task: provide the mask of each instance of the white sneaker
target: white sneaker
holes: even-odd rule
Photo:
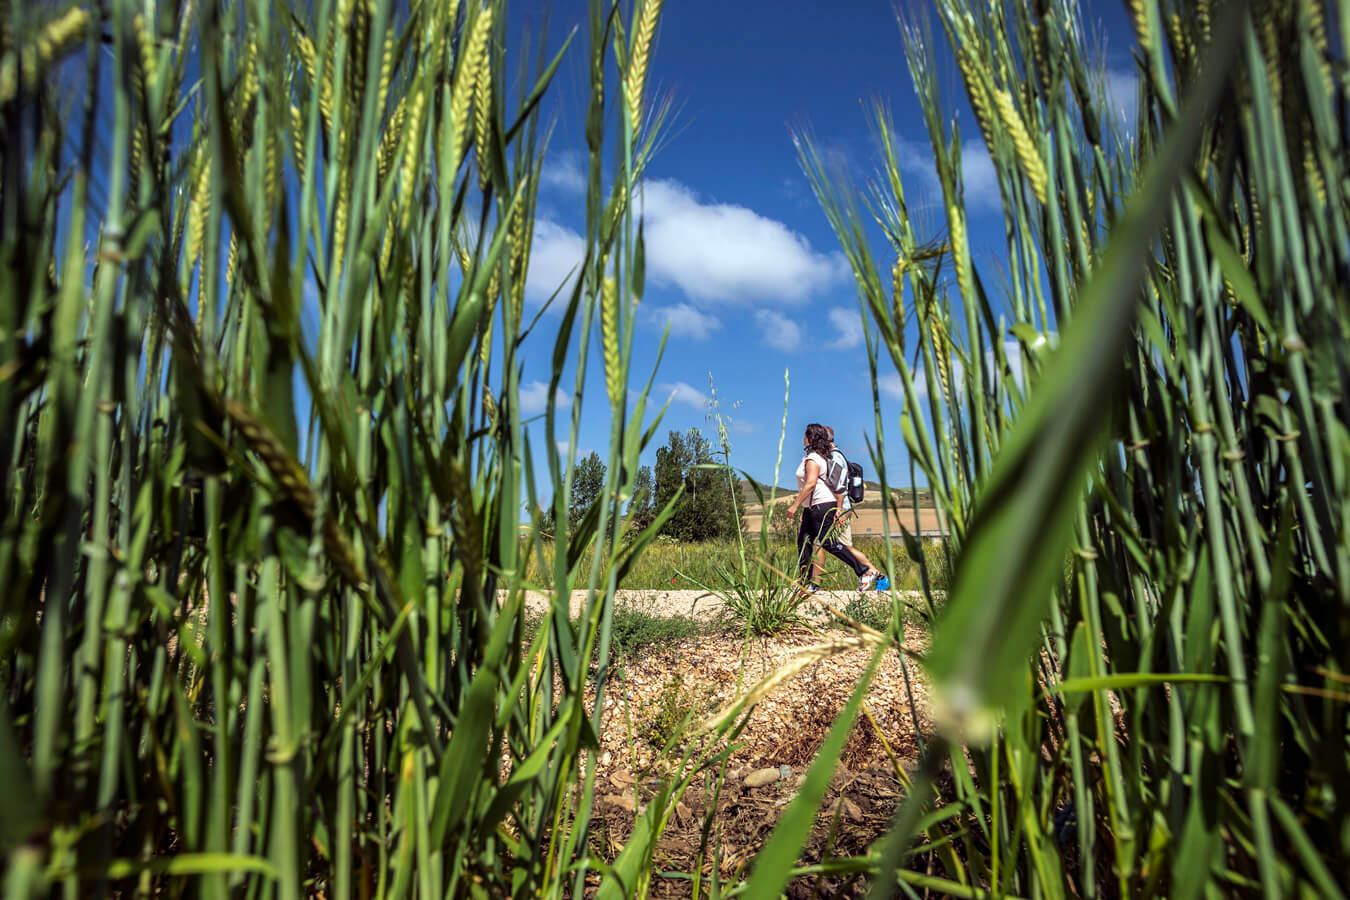
[[[869,571],[860,577],[858,591],[863,592],[871,590],[875,584],[879,573],[876,571]]]

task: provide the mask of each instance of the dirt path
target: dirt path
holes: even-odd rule
[[[696,738],[689,722],[699,722],[732,701],[804,649],[848,634],[821,621],[819,625],[802,627],[769,638],[750,638],[717,628],[618,660],[603,701],[607,713],[595,778],[595,839],[603,856],[613,860],[630,836],[638,814],[651,799],[661,777]],[[674,807],[656,852],[656,871],[718,873],[726,879],[740,878],[797,790],[826,733],[871,661],[871,650],[856,647],[822,658],[783,683],[757,704],[724,765],[699,775]],[[886,830],[904,789],[892,760],[908,769],[918,761],[918,735],[932,733],[927,686],[915,657],[887,651],[865,697],[866,711],[851,732],[803,858],[861,853]],[[722,604],[700,591],[623,591],[616,601],[658,615],[686,615],[706,622],[715,617]],[[656,877],[652,897],[689,897],[689,880]],[[909,627],[904,644],[919,656],[927,648],[927,636]],[[822,886],[826,896],[848,896],[851,889],[841,883]],[[840,607],[857,593],[825,593],[826,601]],[[530,596],[529,607],[542,614],[549,607],[545,595]],[[570,599],[574,615],[584,607],[586,591],[576,591]],[[810,895],[807,885],[793,885],[788,896]],[[707,844],[703,842],[705,821],[712,822]]]
[[[935,508],[921,508],[916,518],[911,510],[904,510],[900,518],[892,514],[890,518],[890,532],[894,538],[899,536],[901,524],[910,531],[928,535],[941,531],[941,525]],[[856,517],[852,523],[853,535],[882,537],[885,533],[883,511],[879,508],[861,508],[856,511]],[[747,508],[744,518],[746,531],[750,533],[757,533],[760,528],[762,513],[758,507]]]
[[[701,590],[618,590],[616,594],[616,605],[626,605],[658,616],[684,616],[705,622],[713,620],[725,606],[717,596]],[[551,594],[531,591],[526,593],[526,606],[532,612],[540,615],[551,608]],[[828,604],[840,608],[857,595],[857,591],[821,591],[816,597]],[[570,615],[574,617],[586,606],[588,591],[575,589],[570,596]],[[916,603],[921,602],[922,596],[919,591],[899,592],[907,599]]]

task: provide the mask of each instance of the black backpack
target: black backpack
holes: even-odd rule
[[[827,485],[835,495],[846,493],[851,504],[861,503],[864,496],[864,485],[863,470],[860,464],[848,461],[842,452],[836,448],[832,452],[827,468],[825,478]],[[843,462],[842,466],[835,458],[835,454]]]

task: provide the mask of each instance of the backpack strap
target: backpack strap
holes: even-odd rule
[[[836,447],[831,452],[826,471],[826,483],[830,490],[837,495],[846,494],[847,490],[847,480],[849,464],[845,455]],[[835,455],[843,462],[836,464]]]

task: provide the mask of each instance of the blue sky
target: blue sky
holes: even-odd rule
[[[670,327],[669,345],[656,379],[658,401],[673,398],[661,432],[693,426],[716,433],[707,416],[710,375],[732,424],[732,463],[764,481],[772,478],[783,408],[783,370],[791,372],[788,433],[778,484],[790,483],[803,426],[815,420],[834,425],[842,448],[874,475],[863,436],[877,433],[854,281],[798,160],[792,134],[806,132],[861,185],[878,171],[868,112],[876,99],[890,107],[901,139],[907,194],[923,235],[938,227],[929,145],[905,59],[895,8],[886,2],[824,4],[793,0],[723,4],[697,0],[670,0],[662,12],[647,92],[670,99],[674,112],[662,148],[650,163],[642,198],[647,240],[648,289],[640,308],[632,384],[639,385],[650,369],[663,329]],[[559,72],[545,116],[556,126],[546,163],[527,294],[536,304],[555,289],[581,254],[582,101],[587,91],[583,46],[578,43]],[[942,35],[927,3],[910,0],[899,8],[908,21],[930,19],[945,111],[961,123],[967,204],[975,262],[997,291],[993,265],[1003,241],[997,187]],[[1085,28],[1101,43],[1109,86],[1122,101],[1133,93],[1130,29],[1119,3],[1083,4]],[[907,459],[899,433],[899,380],[883,369],[881,397],[889,481],[907,484]],[[607,447],[609,419],[602,381],[593,380],[582,399],[578,453]],[[552,337],[547,324],[527,348],[524,389],[527,412],[543,409]],[[585,4],[574,0],[552,7],[550,40],[555,47],[572,24],[582,24],[577,40],[584,43]],[[528,3],[515,9],[524,22],[540,21]]]
[[[875,477],[864,436],[877,437],[854,281],[800,163],[792,136],[804,133],[860,186],[879,171],[869,114],[875,100],[889,108],[898,131],[907,196],[921,236],[932,236],[941,225],[928,139],[907,67],[896,8],[886,0],[855,2],[666,0],[646,86],[649,102],[670,101],[673,112],[640,193],[647,247],[647,294],[642,298],[630,388],[646,383],[664,329],[671,329],[653,400],[671,405],[643,462],[649,466],[668,431],[698,427],[711,438],[717,430],[708,417],[711,378],[729,422],[733,465],[766,482],[773,478],[783,407],[785,369],[792,381],[780,484],[791,484],[802,429],[814,420],[834,426],[843,450]],[[510,5],[513,60],[526,33],[533,54],[546,8],[550,56],[575,26],[577,33],[542,107],[544,120],[553,130],[543,173],[526,299],[532,313],[561,284],[583,255],[584,104],[587,96],[587,0],[521,0]],[[944,110],[961,124],[966,199],[975,264],[996,293],[1003,237],[996,182],[929,0],[901,0],[899,16],[931,26]],[[1099,43],[1110,89],[1124,110],[1134,91],[1131,30],[1119,0],[1084,0],[1081,12],[1087,31]],[[543,412],[558,314],[550,311],[526,343],[522,398],[527,416]],[[559,399],[582,413],[577,455],[607,449],[610,422],[598,358],[584,396]],[[889,481],[908,482],[907,456],[899,432],[899,377],[884,367],[879,380]],[[303,323],[311,339],[318,317],[310,304]],[[302,422],[308,402],[297,372],[297,394]],[[872,247],[880,259],[890,258],[878,234]],[[561,384],[570,392],[575,370],[570,365]],[[541,421],[531,428],[537,448],[543,440]]]

